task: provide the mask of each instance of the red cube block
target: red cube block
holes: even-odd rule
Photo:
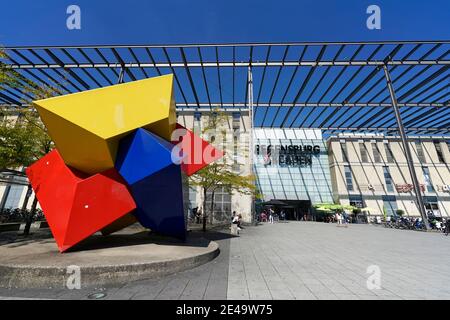
[[[35,192],[53,235],[61,252],[65,251],[96,232],[106,227],[127,214],[136,208],[135,202],[129,192],[125,181],[114,168],[91,176],[70,168],[66,165],[57,150],[54,150],[27,168],[26,173]]]

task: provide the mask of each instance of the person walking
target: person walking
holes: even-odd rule
[[[235,213],[237,212],[233,211],[232,222],[232,224],[236,224],[238,230],[240,231],[241,229],[240,225],[240,221],[239,216]]]
[[[337,212],[335,216],[337,223],[337,224],[339,227],[342,223],[342,217],[340,213],[341,212]]]
[[[272,224],[274,223],[274,211],[271,207],[269,210],[269,223]]]

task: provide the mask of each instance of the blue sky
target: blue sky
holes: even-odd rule
[[[404,1],[396,0],[371,1],[359,0],[306,0],[269,0],[265,1],[247,0],[174,0],[168,1],[120,0],[44,0],[16,0],[8,3],[7,12],[0,21],[0,46],[119,44],[160,44],[274,42],[402,40],[450,40],[450,0],[419,1],[415,0]],[[218,102],[222,91],[225,102],[231,101],[231,69],[222,71],[220,85],[215,69],[208,69],[206,74],[213,102]],[[262,67],[253,71],[257,100],[268,101],[278,68],[270,68],[263,87]],[[278,125],[283,121],[287,111],[286,107],[275,113],[260,107],[255,114],[257,124]],[[77,4],[81,9],[81,30],[69,30],[66,26],[67,6]],[[381,8],[381,30],[370,30],[366,27],[367,7],[374,4]],[[393,74],[395,87],[404,87],[399,96],[433,73],[435,67],[422,74],[416,81],[402,86],[410,77],[403,77],[400,82],[395,79],[405,69],[399,66]],[[293,109],[289,116],[289,126],[303,126],[305,119],[311,119],[308,108]],[[246,82],[246,69],[237,69],[236,102],[245,102]],[[288,101],[293,100],[308,72],[309,68],[300,68],[289,91],[286,91]],[[284,68],[272,102],[279,102],[294,68]],[[364,98],[369,102],[373,98],[385,103],[390,99],[383,81]],[[358,68],[350,68],[336,85],[331,88],[324,101],[333,97]],[[375,59],[383,59],[393,49],[393,45],[385,45]],[[319,50],[309,47],[304,59],[315,59]],[[238,60],[248,60],[248,47],[237,51]],[[418,58],[430,49],[430,45],[423,45],[411,58]],[[356,50],[355,46],[347,46],[340,56],[345,59]],[[196,83],[203,83],[199,70],[194,68],[191,73]],[[426,58],[431,59],[439,57],[449,47],[442,47]],[[271,58],[281,59],[282,47],[272,49]],[[182,83],[189,86],[184,70],[180,70],[177,75]],[[310,101],[317,101],[329,83],[325,83]],[[206,90],[199,86],[197,90],[201,101],[206,101]],[[313,84],[317,82],[325,68],[320,68],[311,79]],[[255,50],[254,60],[263,60],[266,52]],[[353,82],[361,81],[372,69],[366,68]],[[397,57],[405,56],[412,47],[405,46],[398,52]],[[214,59],[213,51],[203,50],[204,59]],[[303,93],[299,101],[304,101],[312,88],[312,84]],[[327,79],[331,81],[340,70],[334,68]],[[350,86],[339,95],[342,100],[352,90]],[[345,108],[331,119],[342,121],[341,114],[345,113]],[[185,93],[189,101],[193,102],[193,93],[188,89]],[[373,108],[367,111],[367,118],[378,111]],[[335,52],[331,49],[326,52],[325,57],[333,56]],[[328,117],[328,113],[324,113],[315,125]],[[89,82],[88,78],[78,71],[78,76]],[[412,109],[408,117],[413,118],[417,111]],[[182,102],[182,97],[178,91],[175,99]],[[225,56],[230,53],[223,49],[220,56]],[[362,52],[359,58],[367,56],[368,52]],[[291,54],[287,59],[299,59]],[[440,113],[436,113],[435,119],[439,120]],[[152,77],[156,70],[149,70]],[[163,74],[172,72],[168,68]],[[381,90],[381,96],[374,95]],[[129,60],[125,52],[120,52]],[[218,90],[221,84],[224,90]]]
[[[251,0],[190,0],[151,1],[137,0],[73,0],[69,1],[55,0],[38,1],[34,0],[17,0],[8,2],[7,9],[0,22],[0,44],[7,46],[14,45],[122,44],[208,43],[231,42],[309,41],[395,40],[436,40],[449,38],[450,24],[450,0],[421,1],[416,0],[404,1],[321,0],[309,1],[290,0],[286,1],[278,0],[259,1]],[[71,4],[80,5],[82,12],[82,30],[71,31],[66,28],[66,8]],[[382,12],[382,30],[370,30],[366,28],[366,8],[372,4],[380,5]]]

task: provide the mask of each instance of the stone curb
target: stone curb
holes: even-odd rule
[[[213,260],[220,252],[219,245],[215,242],[211,240],[209,250],[202,254],[181,259],[157,261],[146,263],[80,267],[81,283],[82,288],[94,286],[99,286],[117,284],[139,280],[159,277],[188,270]],[[0,265],[0,288],[67,288],[66,285],[72,274],[68,274],[66,267],[49,267],[26,265]]]

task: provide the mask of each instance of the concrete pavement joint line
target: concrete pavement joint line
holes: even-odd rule
[[[273,297],[268,284],[265,276],[263,272],[262,271],[261,266],[256,257],[255,251],[256,252],[257,252],[256,250],[252,250],[253,257],[260,273],[261,273],[262,277],[264,280],[265,285],[268,290],[269,294],[271,299],[273,299]]]

